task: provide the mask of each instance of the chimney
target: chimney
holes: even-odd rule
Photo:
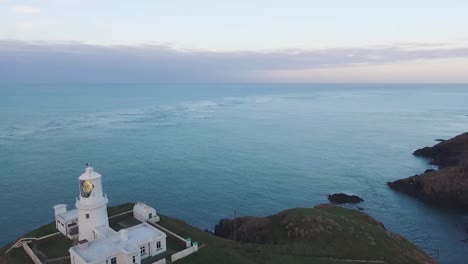
[[[67,212],[67,205],[65,204],[58,204],[53,207],[55,212],[55,216],[62,214]]]
[[[88,248],[88,240],[86,239],[82,240],[81,240],[77,243],[79,243],[79,247],[80,249],[84,249]]]
[[[121,240],[123,241],[127,241],[128,239],[128,233],[127,229],[121,229],[119,232]]]

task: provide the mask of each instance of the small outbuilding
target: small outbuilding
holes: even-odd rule
[[[78,218],[78,212],[76,209],[67,211],[67,204],[58,204],[53,207],[55,212],[56,229],[64,235],[70,239],[78,238],[78,224],[77,226]]]
[[[142,222],[150,221],[151,222],[159,222],[160,218],[159,217],[156,213],[156,210],[152,207],[140,202],[139,202],[134,205],[133,210],[133,214],[134,218]]]

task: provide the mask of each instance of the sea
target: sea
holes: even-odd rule
[[[447,139],[468,130],[468,85],[429,84],[196,84],[0,84],[0,245],[4,245],[26,232],[54,220],[53,205],[65,202],[72,210],[78,193],[78,176],[82,174],[88,161],[103,177],[103,186],[111,205],[141,201],[153,206],[159,213],[179,218],[196,227],[211,230],[220,219],[247,215],[266,216],[292,207],[310,207],[327,202],[327,194],[341,192],[362,196],[365,201],[359,205],[365,212],[384,224],[390,230],[404,236],[442,263],[466,263],[468,256],[467,234],[464,225],[468,220],[468,213],[446,208],[434,207],[387,188],[386,182],[418,174],[432,167],[427,160],[413,156],[412,152],[419,148],[436,144],[436,139]]]

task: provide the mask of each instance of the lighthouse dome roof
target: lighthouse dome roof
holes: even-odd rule
[[[87,167],[85,171],[79,178],[79,180],[91,180],[95,179],[103,177],[102,176],[102,175],[94,171],[93,167]]]

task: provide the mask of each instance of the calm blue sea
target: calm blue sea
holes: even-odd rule
[[[468,130],[468,85],[320,85],[264,84],[108,85],[7,85],[0,86],[0,230],[0,246],[25,232],[53,220],[52,205],[66,202],[72,209],[78,192],[77,179],[89,161],[103,176],[105,191],[113,205],[131,201],[143,201],[153,206],[161,213],[180,218],[197,227],[211,229],[220,218],[232,217],[235,209],[241,215],[268,215],[290,207],[308,207],[327,202],[327,193],[344,192],[363,196],[365,212],[383,222],[388,229],[404,235],[434,257],[439,248],[441,263],[464,263],[468,257],[468,244],[461,242],[464,238],[463,222],[467,215],[460,212],[430,207],[416,200],[390,190],[384,183],[421,172],[430,167],[425,160],[411,156],[414,149],[435,144],[435,138],[449,138]]]

